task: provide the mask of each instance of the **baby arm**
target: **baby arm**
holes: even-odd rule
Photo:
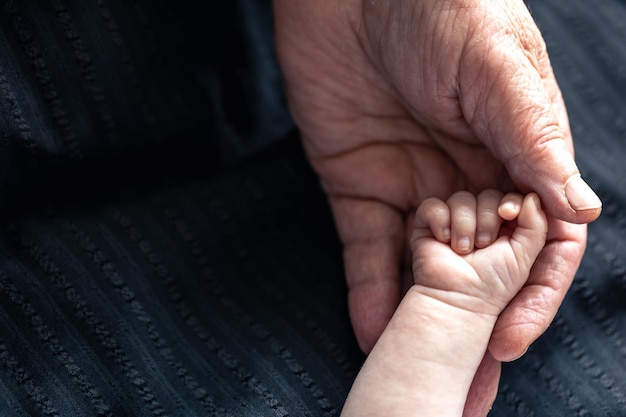
[[[434,199],[426,200],[417,211],[411,240],[415,284],[410,289],[371,353],[355,382],[342,412],[342,416],[461,416],[470,385],[484,354],[497,317],[523,285],[536,258],[545,242],[547,223],[537,196],[533,194],[523,197],[518,194],[502,195],[494,191],[486,191],[477,197],[465,192],[457,193],[445,202]]]

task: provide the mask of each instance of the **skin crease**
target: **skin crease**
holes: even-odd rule
[[[366,353],[370,351],[398,305],[403,290],[412,279],[407,235],[415,208],[427,197],[446,198],[459,189],[477,193],[487,188],[538,193],[548,217],[549,229],[546,243],[524,287],[499,317],[486,355],[476,375],[465,409],[465,416],[484,416],[496,396],[501,362],[519,358],[552,321],[577,270],[586,245],[586,224],[599,216],[601,208],[574,211],[563,193],[569,178],[578,173],[565,106],[551,68],[543,40],[522,0],[401,0],[393,2],[350,0],[274,0],[277,51],[285,79],[292,113],[300,129],[305,149],[328,197],[343,247],[351,317],[358,343]]]

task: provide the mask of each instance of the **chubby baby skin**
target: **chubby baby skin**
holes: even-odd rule
[[[342,411],[342,416],[461,416],[471,383],[487,348],[491,333],[499,315],[524,285],[532,267],[546,240],[547,220],[537,195],[533,193],[525,196],[515,193],[503,194],[495,190],[486,190],[476,196],[467,192],[457,192],[446,201],[432,198],[424,201],[416,211],[411,237],[414,282],[369,356],[354,384]]]

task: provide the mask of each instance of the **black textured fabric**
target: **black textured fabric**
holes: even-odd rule
[[[353,340],[345,309],[345,296],[338,247],[322,196],[311,192],[317,185],[293,142],[243,171],[172,187],[145,196],[134,194],[94,207],[79,202],[10,224],[0,238],[0,394],[0,415],[103,416],[239,416],[336,415],[361,359]]]
[[[90,170],[90,179],[107,183],[125,177],[134,178],[140,170],[147,177],[164,165],[171,165],[193,156],[215,167],[231,164],[260,150],[287,134],[293,125],[287,112],[281,89],[281,79],[274,59],[270,0],[219,2],[218,6],[204,1],[182,0],[175,8],[167,1],[78,0],[34,1],[0,0],[0,193],[0,210],[5,211],[52,187],[57,191],[80,180],[82,170]],[[98,188],[86,181],[79,188]]]
[[[0,202],[3,219],[0,229],[0,416],[336,416],[362,361],[348,321],[340,248],[323,194],[304,159],[286,109],[272,47],[270,1],[241,0],[226,2],[179,1],[67,0],[21,2],[0,0]],[[505,366],[500,393],[491,416],[626,416],[626,248],[626,169],[622,166],[626,153],[626,3],[616,0],[590,4],[582,0],[531,0],[529,5],[545,36],[570,113],[580,168],[606,204],[601,219],[590,226],[589,246],[577,278],[553,325],[523,359]]]

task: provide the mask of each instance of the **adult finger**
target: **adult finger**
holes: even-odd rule
[[[489,350],[496,359],[502,361],[511,361],[523,355],[530,345],[546,330],[556,314],[571,284],[585,249],[587,225],[570,224],[551,218],[549,222],[547,243],[539,255],[532,268],[527,283],[506,308],[498,318],[489,345]]]
[[[402,216],[390,206],[378,201],[330,195],[329,199],[344,250],[344,263],[347,283],[350,315],[356,337],[360,347],[365,353],[369,353],[387,325],[400,301],[400,269],[406,241],[404,224]]]
[[[501,371],[501,363],[493,358],[489,352],[486,352],[484,357],[475,375],[470,388],[462,417],[483,417],[487,415],[496,399]]]
[[[461,71],[460,94],[463,112],[474,133],[489,147],[497,158],[503,162],[516,185],[524,192],[535,191],[539,194],[548,214],[559,219],[575,223],[585,223],[595,220],[601,212],[601,201],[582,178],[573,158],[570,133],[559,90],[551,70],[544,44],[539,32],[523,4],[508,12],[516,17],[487,41],[467,48],[464,62],[481,62],[480,66]]]

